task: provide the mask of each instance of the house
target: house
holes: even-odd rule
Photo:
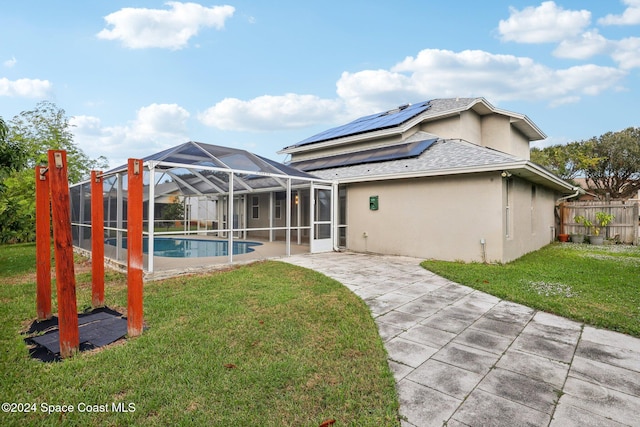
[[[575,183],[585,190],[585,193],[578,199],[582,201],[597,200],[609,200],[612,198],[611,195],[603,195],[595,186],[593,182],[584,177],[573,178],[573,181]],[[629,197],[625,199],[614,198],[614,200],[640,201],[640,190],[638,190],[636,194],[634,194]]]
[[[290,155],[289,165],[320,178],[338,183],[338,206],[335,217],[341,247],[356,251],[448,260],[508,262],[550,243],[555,237],[556,223],[554,211],[557,199],[576,193],[577,189],[529,160],[529,143],[547,136],[525,115],[498,109],[483,98],[456,98],[452,99],[436,99],[362,117],[344,125],[329,129],[283,149],[278,153]]]

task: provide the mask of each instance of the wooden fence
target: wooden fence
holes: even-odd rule
[[[592,221],[595,225],[596,212],[605,212],[614,216],[614,219],[609,226],[603,228],[601,234],[608,239],[615,239],[620,242],[631,244],[639,244],[639,203],[634,201],[584,201],[580,202],[568,202],[560,204],[560,234],[591,234],[591,230],[585,230],[585,227],[575,222],[574,216],[581,215]]]

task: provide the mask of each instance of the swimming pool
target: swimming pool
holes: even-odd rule
[[[154,256],[185,258],[228,256],[228,240],[211,240],[157,237],[154,240]],[[233,241],[233,254],[237,255],[249,253],[254,251],[254,247],[263,244],[256,242]],[[143,237],[143,252],[148,255],[148,237]],[[111,245],[116,245],[115,239],[108,239],[104,242]],[[127,247],[126,238],[123,238],[123,248]]]

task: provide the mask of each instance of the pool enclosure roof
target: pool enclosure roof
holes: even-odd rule
[[[284,179],[290,179],[305,181],[324,181],[324,180],[295,168],[263,157],[244,150],[192,141],[179,145],[142,158],[144,164],[155,171],[156,194],[166,194],[178,191],[184,195],[206,195],[230,192],[230,176],[233,175],[233,189],[234,193],[277,190],[286,187]],[[127,165],[123,165],[104,173],[108,175],[127,172]]]

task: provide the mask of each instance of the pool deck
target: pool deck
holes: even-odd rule
[[[144,276],[145,281],[157,280],[189,274],[193,274],[228,268],[234,265],[239,265],[269,259],[286,257],[286,243],[282,241],[275,241],[271,242],[258,239],[234,239],[234,242],[257,242],[261,245],[252,247],[253,251],[245,254],[233,255],[233,263],[229,263],[229,256],[183,258],[154,256],[154,269],[152,273],[146,272]],[[292,241],[290,247],[291,256],[309,253],[310,249],[309,245],[304,243],[299,245]],[[122,249],[120,255],[123,265],[110,260],[109,265],[119,270],[126,269],[126,249]],[[171,236],[176,238],[204,240],[223,240],[223,238],[202,235],[186,236]],[[105,246],[105,257],[115,258],[115,247]],[[148,265],[148,255],[144,254],[143,258],[144,266]]]

